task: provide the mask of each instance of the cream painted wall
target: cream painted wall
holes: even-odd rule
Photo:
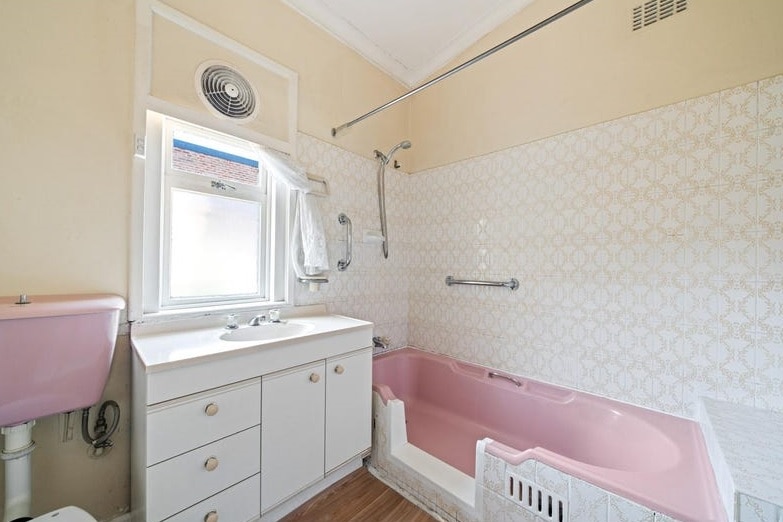
[[[783,72],[783,41],[779,24],[783,17],[783,3],[778,0],[690,0],[687,11],[633,33],[630,28],[632,7],[641,4],[641,0],[598,0],[415,97],[411,109],[412,139],[416,145],[413,168],[414,172],[476,156],[734,86]],[[452,63],[451,67],[495,45],[574,2],[572,0],[538,1],[483,39]]]
[[[408,137],[409,104],[405,102],[332,138],[331,128],[350,120],[405,92],[404,87],[370,64],[356,53],[338,42],[324,31],[307,22],[296,12],[283,5],[281,1],[232,0],[230,9],[226,9],[224,3],[207,0],[166,0],[167,4],[296,71],[299,75],[299,131],[366,157],[371,158],[373,149],[386,149]]]
[[[131,0],[112,1],[82,0],[64,3],[47,0],[13,0],[0,3],[0,65],[4,71],[14,71],[13,80],[0,86],[0,170],[4,178],[4,190],[0,191],[0,242],[5,250],[0,268],[0,296],[21,293],[112,292],[127,296],[130,195],[131,124],[133,97],[133,55],[135,6]],[[403,105],[333,139],[329,129],[403,92],[402,86],[277,0],[263,1],[235,0],[230,10],[219,2],[174,0],[172,6],[299,72],[299,130],[370,158],[374,148],[386,148],[408,136],[408,108]]]
[[[0,70],[5,72],[0,91],[0,178],[0,295],[18,294],[110,292],[127,296],[132,137],[135,6],[133,0],[6,0],[0,1]],[[222,2],[172,2],[173,6],[299,72],[299,130],[331,141],[330,128],[403,91],[400,85],[276,0],[232,2],[231,10]],[[105,397],[122,404],[124,418],[113,452],[102,460],[90,459],[77,431],[75,440],[60,443],[59,416],[42,419],[33,432],[39,447],[33,455],[33,510],[37,514],[72,502],[85,508],[103,521],[128,508],[130,443],[128,439],[130,350],[127,336],[120,336]],[[407,107],[401,107],[337,139],[341,147],[370,158],[374,148],[385,148],[407,137]],[[0,466],[0,488],[4,477]]]
[[[0,68],[5,79],[0,88],[0,171],[4,188],[0,191],[0,242],[2,253],[0,265],[0,295],[26,293],[110,292],[125,295],[128,263],[129,169],[131,137],[130,127],[132,80],[133,9],[131,1],[103,2],[99,0],[84,0],[79,2],[19,1],[0,3]]]

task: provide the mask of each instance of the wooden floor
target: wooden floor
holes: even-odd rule
[[[366,468],[361,468],[335,484],[284,518],[281,522],[307,521],[352,522],[368,521],[377,522],[434,522],[435,519],[370,474]]]

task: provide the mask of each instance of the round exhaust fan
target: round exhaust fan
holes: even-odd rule
[[[230,65],[218,62],[206,62],[200,65],[196,73],[196,83],[199,96],[209,110],[218,117],[238,122],[242,122],[254,118],[258,110],[257,94],[252,84]]]

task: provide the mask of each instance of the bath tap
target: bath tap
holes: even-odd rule
[[[226,318],[226,324],[225,328],[231,330],[238,329],[239,327],[236,314],[229,314]]]
[[[372,339],[373,343],[373,347],[377,348],[381,348],[383,351],[388,350],[390,343],[389,337],[374,336]]]

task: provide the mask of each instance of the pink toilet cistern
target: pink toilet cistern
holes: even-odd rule
[[[4,436],[2,455],[6,469],[4,522],[8,522],[30,515],[30,454],[35,447],[31,437],[35,419],[59,413],[72,411],[91,406],[99,401],[108,378],[117,335],[120,311],[125,307],[124,299],[114,295],[90,295],[28,296],[23,294],[17,297],[0,297],[0,431]]]

